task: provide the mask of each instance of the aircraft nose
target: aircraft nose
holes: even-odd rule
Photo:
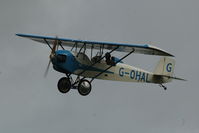
[[[55,56],[51,56],[51,61],[54,65],[56,62],[56,56],[54,55]]]

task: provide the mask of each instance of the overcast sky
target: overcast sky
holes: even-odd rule
[[[199,133],[199,106],[198,71],[199,63],[198,59],[199,39],[199,0],[55,0],[0,0],[0,77],[0,132],[7,133],[32,133],[39,132],[56,133],[54,132],[64,133],[68,132],[73,133],[112,133],[128,133],[132,132],[139,133]],[[131,43],[150,43],[167,51],[176,56],[176,60],[175,75],[189,80],[188,82],[174,81],[166,85],[169,89],[165,91],[157,85],[151,84],[127,83],[99,80],[95,80],[92,85],[93,89],[89,96],[85,97],[80,96],[77,91],[73,90],[65,95],[59,93],[56,86],[58,79],[65,75],[56,72],[51,68],[47,78],[42,78],[47,65],[50,49],[46,46],[30,40],[17,37],[14,33],[25,33],[32,34],[57,36],[67,38],[114,42]],[[125,61],[126,63],[152,71],[160,57],[133,54]]]

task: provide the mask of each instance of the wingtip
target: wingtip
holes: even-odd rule
[[[18,36],[23,37],[34,36],[29,34],[28,34],[17,33],[14,35]]]
[[[169,56],[174,57],[176,57],[174,55],[170,54],[169,55]]]
[[[164,56],[168,56],[175,57],[175,56],[164,50],[155,46],[149,45],[148,46],[148,47],[153,49],[157,51],[157,54],[154,55]]]
[[[19,33],[14,34],[17,36],[21,36],[21,34]]]
[[[175,56],[167,52],[163,52],[165,53],[160,54],[160,56],[166,56],[175,57]]]
[[[176,57],[174,55],[169,53],[169,52],[163,50],[161,50],[165,52],[163,53],[167,56]]]

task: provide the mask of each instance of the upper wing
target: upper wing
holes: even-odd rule
[[[46,43],[46,40],[49,44],[53,44],[53,41],[57,39],[58,40],[62,42],[60,43],[64,46],[66,46],[73,47],[75,43],[76,45],[77,43],[77,47],[81,47],[85,44],[86,44],[86,48],[91,48],[91,47],[95,49],[100,49],[100,47],[102,47],[106,49],[111,50],[117,47],[116,51],[125,52],[130,52],[134,50],[134,53],[146,54],[151,55],[170,56],[174,56],[159,48],[146,44],[126,44],[118,43],[100,42],[93,41],[77,40],[69,39],[53,37],[45,36],[41,36],[25,34],[15,34],[18,36],[28,38],[35,41],[43,43]]]

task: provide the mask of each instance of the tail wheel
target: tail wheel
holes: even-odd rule
[[[91,87],[91,83],[87,80],[81,80],[78,85],[78,90],[79,94],[83,96],[87,96],[91,91],[92,85]]]
[[[59,80],[57,85],[58,89],[61,93],[65,93],[69,92],[69,91],[71,88],[71,83],[69,78],[64,77]]]

